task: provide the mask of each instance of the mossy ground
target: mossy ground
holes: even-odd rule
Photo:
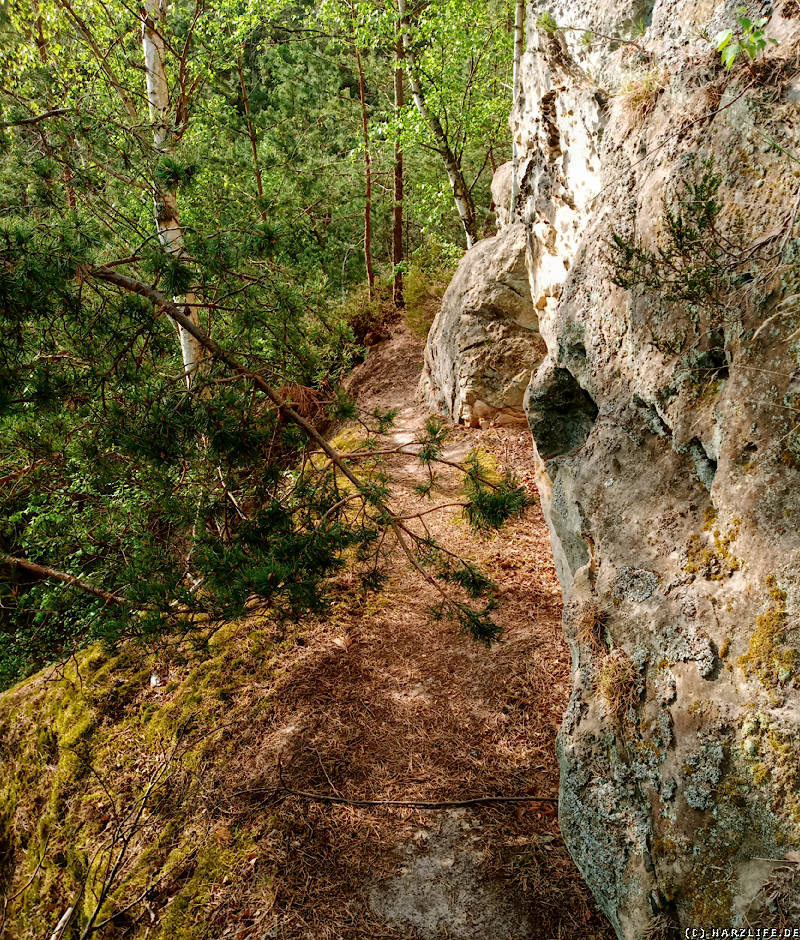
[[[0,747],[5,765],[0,791],[0,891],[22,892],[9,908],[8,935],[13,940],[48,938],[69,904],[79,912],[63,940],[75,940],[95,909],[105,873],[124,855],[96,921],[103,940],[208,940],[278,936],[290,940],[407,940],[414,932],[405,924],[389,923],[369,905],[370,887],[395,875],[403,853],[424,852],[414,840],[421,829],[438,827],[442,814],[404,808],[335,806],[286,789],[378,799],[439,799],[489,793],[557,793],[554,735],[569,692],[569,662],[560,627],[560,597],[543,519],[534,505],[495,539],[452,524],[454,511],[425,517],[433,536],[457,547],[505,584],[496,613],[507,630],[503,641],[487,650],[449,625],[430,621],[436,591],[393,555],[382,593],[367,592],[354,572],[342,571],[332,580],[327,613],[283,625],[259,607],[237,622],[152,647],[90,648],[59,668],[41,673],[0,696]],[[610,936],[563,844],[552,805],[478,809],[469,818],[485,847],[476,875],[536,923],[551,923],[555,932],[605,940]],[[367,404],[385,406],[387,369],[405,370],[389,391],[412,402],[419,371],[418,349],[384,344],[364,363],[378,388]],[[530,477],[530,440],[506,430],[479,431],[454,431],[460,457],[479,441],[487,455],[481,466],[505,469],[511,461]],[[386,469],[405,505],[420,508],[419,465],[410,456],[388,456]],[[454,472],[445,478],[436,499],[458,499],[463,478]],[[469,895],[457,915],[465,918],[480,900]],[[540,856],[529,848],[546,838],[548,850]],[[340,442],[358,448],[360,432]]]
[[[75,923],[85,923],[95,911],[98,924],[151,888],[154,897],[170,896],[169,914],[149,933],[152,938],[193,938],[211,911],[214,891],[259,858],[252,832],[232,831],[222,837],[212,814],[197,812],[220,792],[220,783],[204,778],[199,768],[223,758],[232,702],[248,697],[247,684],[257,675],[263,679],[279,670],[290,643],[250,621],[220,631],[204,644],[183,642],[163,646],[156,656],[131,644],[112,654],[96,647],[78,654],[61,669],[44,671],[0,698],[0,739],[4,747],[4,772],[0,789],[0,814],[17,870],[14,885],[31,881],[13,909],[12,937],[47,937],[69,902],[79,911]],[[268,866],[260,869],[252,890],[268,897],[273,874]],[[102,936],[119,936],[131,919],[121,916],[104,927]],[[117,861],[121,868],[100,905],[102,886]],[[150,686],[153,671],[172,677],[165,687]],[[256,711],[268,708],[267,698],[253,704]]]

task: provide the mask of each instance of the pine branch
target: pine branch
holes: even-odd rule
[[[65,108],[53,109],[38,115],[13,121],[3,122],[0,126],[4,128],[19,126],[34,125],[45,120],[61,116],[70,113],[71,109]]]
[[[77,587],[84,591],[105,601],[120,606],[126,605],[124,598],[96,586],[74,575],[46,566],[35,563],[22,558],[0,553],[0,563],[32,572],[48,579],[59,581],[68,585]]]

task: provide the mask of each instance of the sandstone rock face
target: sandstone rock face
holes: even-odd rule
[[[492,201],[495,207],[498,230],[502,231],[509,223],[512,183],[513,163],[510,161],[498,167],[493,176],[491,187]]]
[[[564,628],[572,649],[574,688],[559,740],[561,826],[572,855],[621,938],[684,936],[686,927],[800,926],[800,867],[791,861],[800,844],[800,472],[800,138],[798,52],[800,9],[794,0],[777,2],[765,32],[777,40],[749,66],[739,61],[726,73],[712,44],[700,37],[734,25],[735,2],[715,7],[704,0],[665,0],[657,3],[555,0],[549,8],[555,23],[593,31],[548,31],[535,26],[539,9],[528,3],[528,43],[511,126],[521,153],[521,207],[528,236],[528,274],[546,356],[536,367],[524,402],[538,450],[537,476],[565,601]],[[635,46],[610,43],[599,35],[634,37]]]
[[[473,424],[488,420],[504,423],[524,422],[523,397],[533,371],[544,352],[544,345],[538,332],[538,320],[531,301],[526,264],[526,229],[522,224],[507,227],[495,237],[482,240],[466,253],[442,300],[442,305],[429,333],[420,390],[429,407],[458,421],[466,421]]]

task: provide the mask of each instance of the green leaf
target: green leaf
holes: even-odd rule
[[[716,35],[713,41],[716,47],[721,52],[733,38],[733,31],[729,29],[720,32]]]

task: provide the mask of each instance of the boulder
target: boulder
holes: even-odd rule
[[[526,264],[526,230],[522,224],[508,227],[495,236],[479,242],[465,254],[445,294],[427,340],[420,393],[430,408],[459,422],[465,421],[473,425],[494,420],[498,423],[524,423],[523,397],[533,371],[544,352],[544,346],[538,331],[538,318],[531,302]]]

